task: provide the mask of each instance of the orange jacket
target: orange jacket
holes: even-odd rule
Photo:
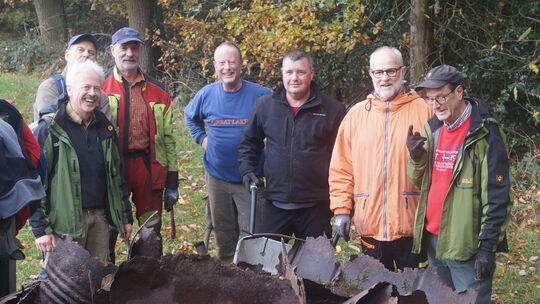
[[[407,172],[408,151],[406,145],[408,126],[412,124],[415,131],[419,131],[432,114],[432,110],[415,91],[411,90],[397,96],[394,100],[387,102],[370,95],[363,101],[352,107],[341,123],[336,140],[330,165],[329,177],[331,208],[334,214],[354,214],[353,219],[357,232],[366,237],[371,237],[381,241],[389,241],[404,237],[412,237],[415,212],[419,197],[419,191],[408,181]]]

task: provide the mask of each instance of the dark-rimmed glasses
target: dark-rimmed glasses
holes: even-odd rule
[[[375,78],[381,78],[386,73],[387,76],[390,77],[394,77],[396,76],[398,71],[405,66],[399,66],[401,67],[382,70],[371,70],[370,68],[370,71]]]
[[[433,104],[437,103],[440,105],[442,105],[446,103],[447,101],[447,97],[454,92],[457,87],[455,87],[448,93],[446,95],[437,97],[429,98],[426,95],[425,100],[431,105],[435,105]]]

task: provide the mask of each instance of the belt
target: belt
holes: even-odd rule
[[[148,150],[150,149],[146,149],[142,150],[136,150],[128,151],[128,158],[135,158],[144,157],[148,155],[150,151]]]

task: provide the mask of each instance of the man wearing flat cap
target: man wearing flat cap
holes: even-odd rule
[[[486,103],[480,99],[464,97],[464,75],[452,66],[442,65],[430,70],[423,81],[415,90],[422,91],[426,101],[433,107],[434,115],[424,126],[421,134],[410,126],[408,131],[407,146],[410,155],[408,170],[408,176],[412,183],[421,190],[420,199],[415,218],[413,252],[420,252],[422,243],[426,247],[430,266],[436,267],[439,275],[444,282],[456,290],[474,289],[478,291],[477,303],[490,303],[492,280],[495,267],[495,252],[507,250],[506,227],[509,220],[512,203],[510,184],[508,155],[503,134],[496,120],[490,117]]]
[[[168,212],[172,209],[178,198],[178,168],[175,141],[173,135],[171,97],[163,84],[141,70],[139,66],[139,59],[144,47],[144,42],[137,30],[128,27],[124,27],[115,32],[112,37],[111,52],[115,61],[115,67],[107,76],[103,84],[103,90],[109,95],[109,102],[113,116],[112,123],[117,126],[118,136],[118,144],[123,166],[123,173],[126,177],[128,191],[136,208],[136,215],[140,224],[144,223],[147,219],[146,226],[153,229],[160,238],[162,203]],[[159,216],[148,219],[155,210]]]
[[[66,61],[66,66],[61,74],[56,74],[48,78],[41,83],[38,88],[34,105],[33,106],[33,123],[29,125],[31,129],[35,129],[39,120],[43,115],[56,112],[58,108],[58,100],[67,101],[67,87],[65,83],[65,77],[70,66],[74,64],[89,60],[95,62],[97,51],[99,47],[98,41],[93,35],[84,33],[71,37],[64,53],[64,58]],[[111,114],[106,94],[102,93],[100,99],[97,109],[103,113],[109,119],[111,119]]]

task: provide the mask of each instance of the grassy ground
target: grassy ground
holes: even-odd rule
[[[508,254],[499,254],[494,282],[493,299],[495,303],[540,303],[540,266],[538,258],[540,254],[540,246],[539,242],[540,226],[538,219],[540,212],[540,191],[530,188],[527,196],[517,193],[514,219],[509,228],[509,242],[511,249]],[[201,160],[202,149],[193,143],[180,117],[181,105],[175,105],[176,117],[176,127],[178,137],[177,148],[180,161],[179,168],[181,198],[175,210],[176,229],[177,235],[176,239],[170,239],[170,214],[164,214],[164,221],[163,232],[165,253],[194,252],[194,243],[203,240],[205,224],[204,201],[205,192],[204,183],[204,172]],[[35,75],[0,74],[0,98],[9,98],[15,101],[27,119],[31,116],[31,107],[39,80]],[[34,239],[29,228],[25,227],[19,234],[19,238],[25,246],[26,260],[17,262],[17,287],[33,280],[39,271],[41,254],[33,246]],[[358,241],[352,241],[348,244],[340,240],[338,259],[345,260],[351,253],[357,253],[360,247]],[[125,260],[125,251],[121,243],[116,249],[119,260]],[[211,241],[210,254],[215,254],[215,247]]]

